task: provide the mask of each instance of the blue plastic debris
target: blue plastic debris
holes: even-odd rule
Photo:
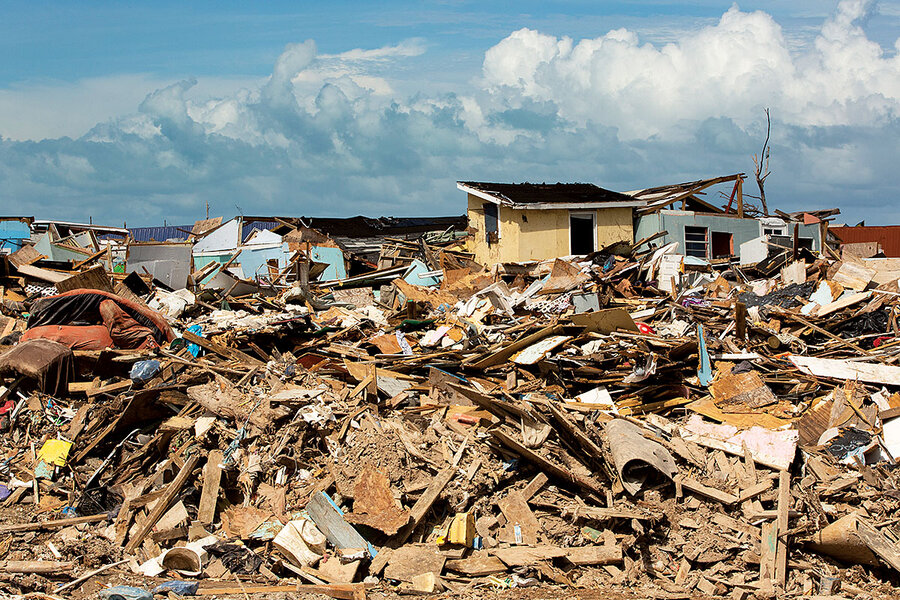
[[[196,358],[199,354],[200,346],[194,343],[188,343],[186,346],[187,351]],[[187,331],[196,335],[203,338],[202,332],[202,328],[198,323],[189,327]]]
[[[153,594],[165,595],[169,592],[173,592],[180,596],[191,596],[196,594],[199,588],[199,582],[188,581],[172,580],[163,583],[154,588]]]
[[[153,600],[153,594],[145,589],[130,586],[116,586],[99,591],[98,595],[101,600]]]
[[[702,386],[709,386],[712,380],[712,372],[710,358],[708,353],[702,325],[697,325],[698,337],[698,349],[699,359],[698,378]]]
[[[131,380],[136,382],[143,383],[150,380],[160,372],[161,368],[160,362],[157,360],[145,360],[134,363],[129,375]]]

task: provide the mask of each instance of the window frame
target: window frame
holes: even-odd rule
[[[684,245],[684,255],[702,259],[709,260],[710,254],[710,228],[708,227],[693,225],[685,225],[683,233]],[[689,244],[695,245],[703,243],[704,250],[704,254],[700,255],[689,251]],[[702,242],[696,239],[688,239],[689,234],[694,235],[698,234],[699,230],[703,230],[703,234],[704,238]],[[696,230],[690,232],[689,229]]]

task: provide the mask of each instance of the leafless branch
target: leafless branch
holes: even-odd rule
[[[765,112],[767,120],[767,134],[760,155],[753,155],[753,160],[755,168],[755,177],[760,193],[759,199],[762,205],[762,212],[764,216],[768,216],[769,212],[767,206],[764,185],[766,178],[772,173],[769,169],[769,151],[768,144],[770,137],[770,131],[771,125],[769,108],[765,108]]]

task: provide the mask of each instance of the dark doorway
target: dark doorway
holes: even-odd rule
[[[483,206],[484,209],[486,240],[488,244],[498,241],[499,233],[499,216],[498,205],[491,203],[485,203]]]
[[[572,255],[585,255],[594,252],[594,214],[570,214],[570,250]]]
[[[720,258],[729,257],[734,255],[733,236],[731,233],[713,231],[711,234],[712,258]]]

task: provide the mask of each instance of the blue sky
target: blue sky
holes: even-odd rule
[[[772,172],[766,190],[771,204],[786,211],[840,206],[847,222],[900,223],[894,168],[900,153],[900,58],[896,58],[900,3],[857,0],[739,3],[646,1],[630,2],[388,2],[160,2],[150,3],[0,2],[0,212],[138,225],[202,218],[207,201],[213,214],[374,215],[459,214],[465,202],[453,183],[458,179],[513,181],[589,181],[623,191],[753,169],[751,155],[760,149],[766,105],[773,113]]]

